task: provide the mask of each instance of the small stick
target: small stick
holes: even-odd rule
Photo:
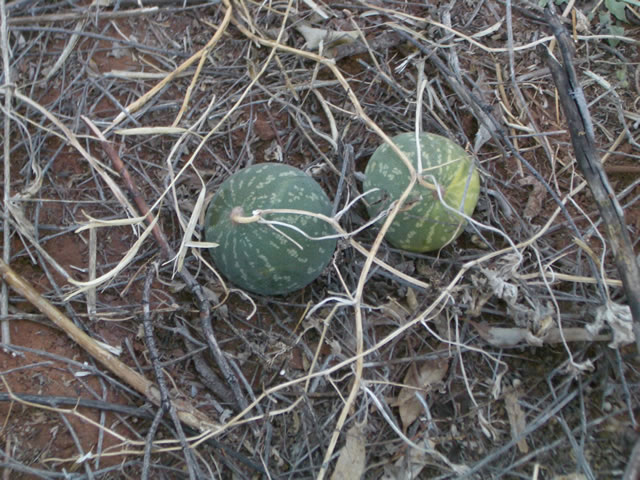
[[[11,117],[13,96],[11,87],[5,90],[5,102],[3,156],[4,161],[3,186],[3,203],[4,207],[3,234],[3,262],[10,263],[10,225],[9,221],[10,215],[9,211],[10,189],[11,171],[10,167],[11,139]],[[11,84],[11,65],[9,62],[9,51],[6,4],[4,0],[0,1],[0,40],[2,57],[4,68],[4,82],[7,86]],[[0,326],[2,343],[7,344],[11,344],[9,323],[6,319],[8,312],[8,290],[7,285],[3,283],[1,288],[0,311],[0,315],[2,319]]]
[[[127,405],[80,397],[68,397],[48,395],[16,393],[0,393],[0,402],[9,402],[15,400],[31,404],[41,405],[47,407],[58,408],[61,406],[80,407],[102,411],[114,412],[120,414],[139,417],[145,419],[153,418],[148,407],[135,407]]]
[[[88,9],[86,11],[76,12],[68,12],[52,14],[48,14],[33,16],[17,16],[13,17],[8,20],[8,25],[50,24],[56,22],[65,22],[90,18],[94,18],[96,14]],[[111,20],[136,16],[147,15],[155,15],[159,11],[158,7],[150,7],[141,9],[118,11],[101,11],[99,14],[99,20]]]
[[[95,281],[97,269],[96,271],[97,243],[97,233],[95,228],[91,228],[89,231],[89,265],[88,267],[89,281]],[[87,303],[87,312],[91,321],[96,321],[97,305],[96,287],[93,286],[88,289],[86,297]]]
[[[640,476],[640,438],[636,443],[631,453],[623,478],[623,480],[637,480]]]
[[[605,167],[605,172],[608,174],[623,174],[627,173],[632,174],[640,174],[640,166],[628,165],[610,165]]]

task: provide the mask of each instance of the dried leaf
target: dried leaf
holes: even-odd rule
[[[419,305],[415,292],[416,291],[412,288],[408,288],[407,290],[406,299],[408,308],[409,307],[410,311],[415,312],[417,309]]]
[[[407,454],[403,455],[392,465],[385,465],[384,469],[384,473],[381,480],[414,480],[418,478],[424,467],[432,461],[431,457],[423,450],[414,448],[410,448]],[[429,440],[425,438],[425,442],[430,444]]]
[[[473,93],[480,99],[488,105],[491,105],[492,94],[493,90],[487,84],[486,79],[486,75],[483,70],[480,70],[474,84]],[[483,145],[491,139],[495,130],[493,122],[486,121],[482,121],[475,136],[473,150],[474,153],[479,152]],[[502,120],[499,109],[494,109],[490,114],[501,124]],[[489,114],[486,115],[486,120],[489,120]]]
[[[578,9],[573,9],[576,13],[576,30],[581,33],[585,34],[590,32],[590,21],[588,17],[584,13]]]
[[[475,328],[480,337],[492,346],[503,348],[512,347],[525,342],[527,338],[527,336],[532,334],[526,329],[516,328],[492,327],[485,323],[478,323],[470,321]]]
[[[526,427],[526,417],[518,402],[518,398],[515,393],[511,392],[506,394],[505,399],[505,405],[511,429],[512,438],[514,439],[522,434]],[[517,444],[519,451],[524,454],[528,453],[529,448],[525,438],[522,438]]]
[[[325,47],[327,47],[354,42],[358,37],[358,31],[337,31],[310,27],[307,25],[299,25],[295,27],[304,37],[306,41],[305,46],[306,50],[316,50],[322,42]]]
[[[421,475],[423,468],[427,465],[433,465],[435,461],[444,463],[451,469],[453,473],[460,476],[469,471],[468,467],[454,463],[441,453],[436,450],[434,442],[429,439],[428,435],[424,435],[421,439],[417,440],[408,450],[402,446],[403,455],[392,465],[385,465],[384,469],[384,473],[380,480],[415,480],[421,478],[432,478]]]
[[[446,357],[439,359],[428,360],[415,364],[411,365],[403,381],[404,386],[395,401],[391,402],[391,406],[399,406],[399,412],[404,432],[424,411],[424,407],[422,403],[415,395],[420,395],[423,399],[425,394],[429,391],[437,384],[443,380],[448,370],[449,361]]]
[[[405,323],[409,317],[411,312],[406,307],[396,300],[389,296],[389,301],[379,307],[380,309],[386,316],[391,318],[393,322],[395,322],[401,325]]]
[[[485,124],[481,124],[476,134],[474,139],[474,143],[473,152],[477,154],[484,144],[491,140],[492,136],[491,132]]]
[[[439,314],[432,322],[439,336],[449,345],[455,343],[455,331],[452,327],[448,318],[444,314]],[[450,345],[448,348],[451,349]]]
[[[364,428],[366,424],[354,424],[346,434],[346,442],[340,453],[335,469],[331,477],[332,480],[351,479],[357,480],[361,478],[365,470],[366,448],[366,441],[364,433]]]
[[[501,271],[497,271],[490,269],[483,269],[480,270],[487,277],[489,290],[499,298],[505,301],[509,305],[515,305],[518,297],[518,287],[513,283],[511,283],[506,280],[507,276],[505,272]]]
[[[206,195],[206,190],[203,183],[203,186],[196,202],[196,204],[193,210],[188,224],[183,236],[181,244],[175,258],[173,273],[173,277],[182,270],[184,259],[188,251],[188,244],[190,243],[199,219],[201,212],[203,208]]]
[[[122,46],[116,43],[114,45],[108,53],[107,51],[107,56],[109,57],[110,56],[114,58],[119,59],[123,57],[126,57],[131,56],[131,51],[128,47]]]
[[[532,176],[528,176],[519,180],[519,185],[528,185],[533,186],[533,190],[529,196],[527,202],[523,215],[523,219],[530,220],[540,214],[542,210],[542,206],[547,193],[546,189],[542,183]]]
[[[492,34],[496,32],[502,28],[503,20],[500,20],[493,25],[487,28],[472,35],[470,36],[475,39],[476,39],[484,37]]]
[[[597,308],[595,315],[595,322],[587,327],[588,331],[595,335],[600,329],[604,327],[605,323],[609,325],[613,333],[613,340],[609,345],[612,349],[623,345],[635,342],[635,337],[632,326],[633,326],[632,318],[629,306],[617,304],[609,301],[608,303]]]

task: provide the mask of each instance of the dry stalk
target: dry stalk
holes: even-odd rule
[[[72,20],[81,20],[94,17],[94,14],[90,12],[82,12],[78,13],[72,12],[67,13],[29,16],[17,17],[13,17],[8,20],[9,25],[47,24],[57,22],[66,22]],[[100,12],[100,19],[113,19],[126,18],[136,16],[157,14],[159,8],[155,7],[144,8],[118,11],[104,11]]]
[[[10,242],[9,206],[11,182],[11,131],[12,89],[8,87],[5,91],[3,158],[4,159],[3,180],[3,261],[9,264],[11,255]],[[9,56],[9,44],[8,37],[6,4],[5,0],[0,0],[0,38],[4,80],[7,85],[11,85],[11,66]],[[9,322],[5,319],[8,314],[8,289],[6,283],[3,282],[0,293],[0,332],[1,339],[4,344],[11,344]]]

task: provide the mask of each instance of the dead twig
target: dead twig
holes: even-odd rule
[[[198,350],[193,356],[193,362],[203,384],[223,402],[229,405],[233,408],[234,404],[234,397],[232,393],[225,384],[213,370],[206,359],[203,351],[194,343],[194,339],[190,336],[185,325],[181,321],[181,324],[175,328],[182,336],[185,347],[187,351],[191,352]],[[208,348],[205,345],[204,349]]]
[[[9,210],[11,171],[10,164],[11,140],[11,110],[13,99],[11,89],[7,89],[5,96],[5,102],[3,156],[4,169],[3,176],[3,218],[3,262],[10,263],[10,228],[9,221],[10,215]],[[11,79],[11,65],[9,61],[9,47],[8,38],[6,5],[5,0],[1,0],[0,5],[0,39],[2,57],[4,68],[3,74],[5,83],[10,85]],[[3,282],[0,294],[0,315],[2,319],[0,326],[2,343],[7,344],[11,343],[9,324],[5,318],[8,313],[8,290],[7,285]]]
[[[192,450],[187,441],[174,405],[172,405],[159,358],[159,354],[151,324],[150,293],[155,271],[157,266],[152,264],[148,269],[144,284],[142,301],[143,309],[143,323],[145,343],[149,352],[149,358],[153,368],[158,388],[160,392],[161,404],[158,412],[146,437],[142,478],[146,480],[148,476],[151,450],[156,432],[163,414],[168,411],[172,419],[182,447],[190,479],[202,478],[202,473],[194,459]]]
[[[623,480],[637,480],[640,476],[640,438],[636,443],[634,447],[630,456],[628,464],[623,477]]]
[[[9,25],[48,24],[55,22],[66,22],[72,20],[88,19],[97,14],[88,9],[86,12],[68,12],[31,16],[27,16],[13,17],[8,21]],[[149,15],[158,13],[158,7],[147,7],[139,9],[107,12],[100,12],[99,17],[102,20],[110,19],[127,18],[134,16]]]
[[[13,393],[0,393],[0,402],[8,402],[15,398],[21,401],[56,408],[62,406],[79,407],[111,412],[148,419],[152,417],[151,413],[147,407],[135,407],[93,399],[73,397],[65,397],[48,395]]]

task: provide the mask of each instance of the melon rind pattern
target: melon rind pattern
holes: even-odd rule
[[[312,240],[288,227],[276,226],[286,236],[266,224],[257,222],[244,224],[231,222],[231,213],[234,208],[241,207],[245,216],[251,216],[256,209],[295,209],[330,216],[332,205],[318,182],[300,170],[283,164],[263,163],[240,170],[223,182],[209,204],[205,219],[205,236],[207,241],[218,243],[218,247],[209,249],[215,265],[222,274],[240,288],[264,295],[280,295],[302,288],[317,278],[328,264],[336,247],[336,239]],[[324,221],[305,215],[283,214],[266,214],[263,218],[292,225],[314,238],[330,235],[334,232],[331,226]]]
[[[441,203],[436,193],[417,183],[410,193],[403,209],[396,216],[385,237],[394,247],[415,252],[424,252],[437,250],[454,240],[462,233],[466,222],[463,217],[446,209]],[[444,191],[443,198],[447,205],[459,211],[461,207],[466,215],[471,216],[478,200],[480,184],[478,173],[471,159],[461,147],[445,137],[429,133],[424,133],[419,136],[422,161],[422,176],[426,182],[433,184],[434,180]],[[390,206],[391,202],[397,200],[408,187],[410,179],[409,170],[386,142],[376,150],[370,159],[365,171],[364,192],[379,187],[377,192],[367,195],[368,213],[373,217]],[[415,133],[402,133],[391,139],[408,158],[417,170],[418,166]]]

